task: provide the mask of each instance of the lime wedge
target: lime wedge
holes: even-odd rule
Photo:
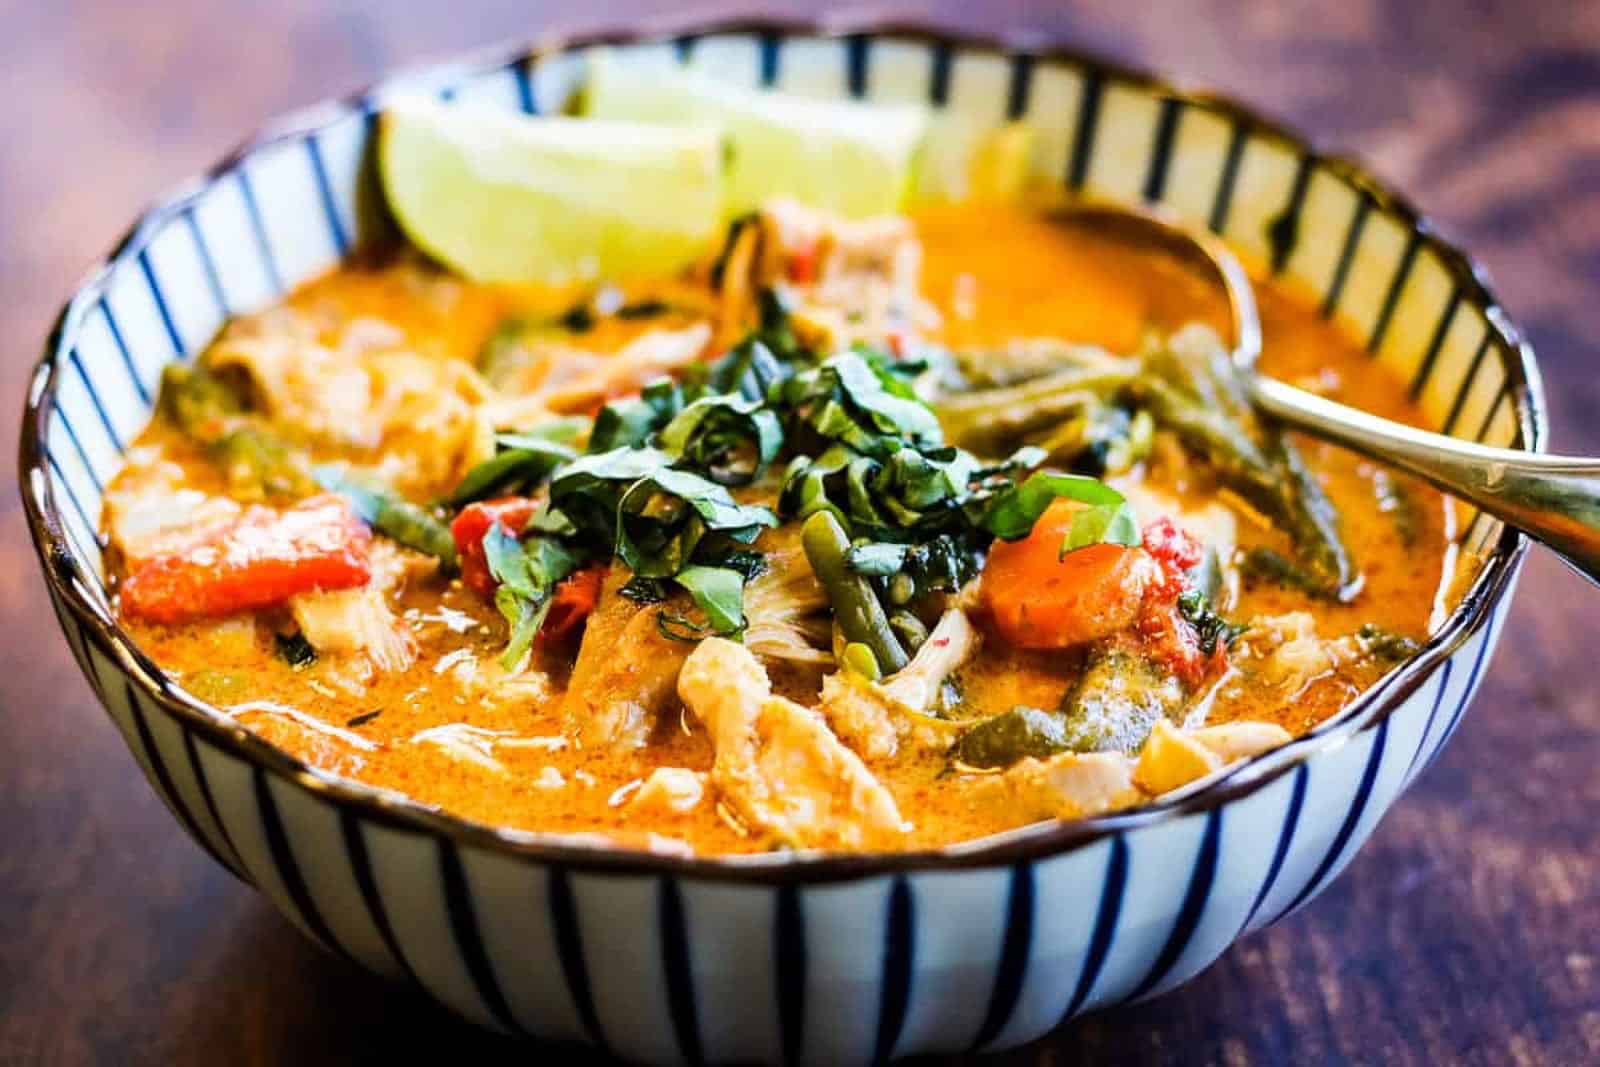
[[[379,132],[378,168],[387,199],[404,232],[418,247],[468,277],[482,281],[535,281],[555,284],[596,277],[627,278],[675,272],[705,253],[720,234],[724,206],[723,143],[720,132],[710,125],[663,126],[569,118],[531,118],[497,110],[400,98],[384,109]]]
[[[853,217],[890,211],[900,208],[912,183],[915,166],[929,122],[929,109],[914,105],[871,105],[851,101],[823,100],[772,91],[743,88],[678,68],[667,69],[631,64],[602,48],[590,55],[584,113],[599,119],[671,123],[702,122],[718,125],[726,132],[733,152],[727,182],[729,214],[744,213],[772,196],[782,195]]]

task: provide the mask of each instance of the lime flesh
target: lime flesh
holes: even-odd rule
[[[720,235],[725,200],[724,149],[720,131],[707,123],[664,125],[557,117],[535,118],[484,108],[405,98],[391,103],[381,116],[378,149],[379,176],[396,220],[414,244],[446,265],[477,281],[533,281],[556,284],[597,277],[620,279],[676,272],[706,253]]]

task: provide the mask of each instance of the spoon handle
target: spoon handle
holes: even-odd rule
[[[1294,429],[1316,436],[1412,474],[1502,520],[1547,545],[1593,583],[1600,586],[1600,460],[1555,456],[1488,447],[1390,422],[1272,379],[1250,376],[1252,400],[1263,411]]]

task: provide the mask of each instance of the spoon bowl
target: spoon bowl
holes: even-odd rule
[[[1419,429],[1369,414],[1256,372],[1263,340],[1253,288],[1248,274],[1232,251],[1217,237],[1185,227],[1154,208],[1082,200],[1063,209],[1058,217],[1067,224],[1089,227],[1116,238],[1158,249],[1180,260],[1209,270],[1226,294],[1232,327],[1230,356],[1241,372],[1251,402],[1263,413],[1289,427],[1330,442],[1417,477],[1495,517],[1544,544],[1591,582],[1600,586],[1600,459],[1549,455],[1491,447]]]

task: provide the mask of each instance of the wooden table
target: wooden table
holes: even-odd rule
[[[1600,860],[1592,827],[1600,805],[1600,686],[1595,685],[1600,598],[1542,552],[1531,558],[1501,649],[1458,741],[1395,810],[1342,878],[1306,911],[1247,941],[1188,987],[1153,1004],[1090,1019],[1007,1058],[1010,1062],[1600,1063]],[[430,1050],[507,1058],[528,1052],[466,1027],[413,995],[317,953],[259,898],[205,859],[156,800],[71,662],[50,615],[11,487],[0,496],[0,709],[0,1063],[363,1063]],[[1480,255],[1541,354],[1558,448],[1600,454],[1600,380],[1588,370],[1600,320],[1600,3],[1415,0],[1270,5],[972,2],[934,4],[961,25],[1033,26],[1189,79],[1215,83],[1361,153]],[[626,0],[452,3],[171,0],[161,8],[109,0],[0,3],[0,64],[10,88],[0,118],[0,319],[3,440],[13,441],[25,374],[62,298],[144,202],[208,162],[266,115],[362,84],[388,67],[539,29],[602,7],[620,22],[652,6]],[[764,5],[804,13],[807,2]]]

